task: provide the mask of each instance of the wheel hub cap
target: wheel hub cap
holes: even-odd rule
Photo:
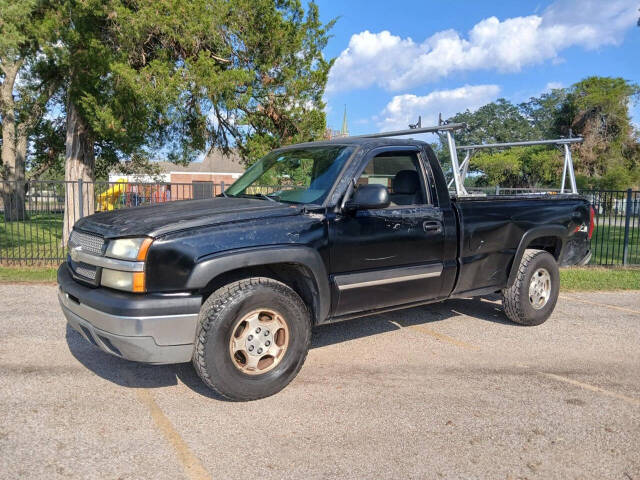
[[[235,366],[244,373],[251,375],[263,374],[275,368],[283,357],[289,343],[289,333],[288,326],[282,315],[270,309],[259,309],[248,313],[237,322],[232,333],[229,344],[229,350],[231,358]]]
[[[551,294],[551,280],[549,272],[543,268],[539,268],[534,273],[531,278],[529,289],[529,301],[534,309],[538,310],[544,307],[547,303]]]

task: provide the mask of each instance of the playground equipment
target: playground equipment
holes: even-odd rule
[[[106,190],[97,196],[96,207],[96,211],[110,211],[125,207],[133,207],[151,203],[162,203],[171,200],[170,184],[131,183],[126,179],[119,179]]]
[[[98,195],[96,209],[98,211],[108,211],[115,210],[122,195],[126,193],[128,182],[124,179],[119,179],[118,181],[104,192]]]

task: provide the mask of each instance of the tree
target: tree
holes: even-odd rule
[[[577,181],[580,186],[616,189],[626,188],[640,182],[640,148],[637,131],[633,129],[629,114],[629,105],[640,96],[640,87],[621,78],[599,77],[589,77],[565,89],[556,89],[516,106],[502,99],[484,106],[474,112],[467,111],[451,117],[450,121],[468,123],[469,129],[457,135],[459,144],[496,143],[511,141],[565,137],[571,133],[584,137],[584,143],[574,146],[574,159]],[[500,185],[509,187],[555,186],[562,171],[562,156],[558,151],[551,148],[537,146],[510,150],[478,152],[473,156],[470,168],[472,181],[479,185]],[[447,160],[448,156],[445,150],[443,157]]]
[[[0,74],[2,81],[0,88],[0,116],[2,120],[2,195],[6,222],[20,220],[26,218],[25,203],[25,165],[29,136],[44,114],[47,102],[57,87],[54,75],[45,74],[49,60],[38,56],[40,39],[50,24],[48,16],[50,9],[49,3],[32,0],[0,0]]]
[[[498,143],[534,139],[536,132],[518,106],[505,99],[501,98],[480,108],[473,112],[468,110],[457,114],[447,120],[453,123],[467,123],[468,129],[456,134],[459,145],[465,145],[485,143]]]
[[[542,94],[538,97],[531,97],[528,102],[524,102],[519,105],[519,109],[522,114],[528,121],[533,131],[535,138],[542,139],[554,138],[568,135],[571,121],[570,117],[571,113],[567,101],[568,93],[568,89],[562,88],[558,88]]]
[[[276,145],[320,137],[325,127],[322,97],[331,63],[324,60],[321,51],[326,43],[330,25],[321,25],[316,5],[310,3],[306,15],[298,0],[239,0],[220,2],[209,0],[190,0],[179,2],[168,0],[131,2],[120,0],[66,0],[63,11],[69,13],[61,38],[66,50],[63,60],[66,85],[66,131],[65,180],[94,180],[96,154],[114,163],[123,157],[148,154],[149,150],[162,148],[173,161],[188,161],[209,148],[237,149],[248,161]],[[70,188],[66,204],[76,206],[66,211],[64,239],[79,214],[79,205]],[[93,193],[89,184],[85,193],[84,213],[93,212]]]
[[[603,77],[589,77],[571,86],[567,99],[567,110],[569,114],[565,120],[576,134],[583,136],[586,141],[577,147],[577,170],[589,186],[598,186],[600,179],[610,188],[625,188],[640,180],[640,153],[637,140],[630,118],[629,105],[640,96],[640,87],[621,78]],[[612,175],[612,173],[626,171],[628,175]],[[617,177],[619,182],[613,181]]]
[[[518,106],[505,99],[501,98],[480,108],[473,112],[468,110],[457,114],[447,120],[452,123],[466,123],[469,128],[456,133],[456,141],[458,145],[469,145],[489,143],[499,143],[524,140],[530,140],[536,138],[536,131]],[[527,182],[522,176],[523,169],[522,158],[515,154],[516,150],[512,152],[506,151],[494,155],[490,152],[477,153],[473,155],[470,167],[470,178],[476,177],[477,185],[494,185],[515,186]],[[450,170],[448,149],[440,147],[440,156],[444,158],[446,165]]]
[[[485,151],[479,151],[471,159],[471,170],[480,174],[476,181],[476,186],[493,186],[498,185],[515,188],[526,188],[550,186],[556,182],[556,187],[562,171],[562,154],[545,146],[532,146],[526,147],[511,148],[495,152]]]

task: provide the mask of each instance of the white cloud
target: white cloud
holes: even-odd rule
[[[503,72],[516,72],[528,65],[538,64],[547,60],[562,61],[558,54],[565,49],[576,45],[590,50],[605,45],[616,45],[622,41],[624,31],[634,25],[637,20],[637,0],[558,0],[540,14],[510,18],[501,21],[494,16],[478,22],[464,37],[454,30],[441,30],[418,44],[410,37],[402,38],[387,31],[375,33],[367,31],[352,35],[348,47],[338,56],[330,74],[328,91],[348,90],[376,85],[389,90],[400,90],[446,77],[456,72],[493,69]]]
[[[444,119],[467,109],[473,111],[497,98],[500,92],[500,87],[496,85],[479,85],[471,86],[467,85],[462,87],[450,90],[436,90],[424,96],[419,96],[408,94],[394,96],[377,118],[379,127],[384,131],[400,129],[406,129],[408,124],[417,122],[418,115],[422,115],[422,126],[436,125],[438,120],[438,114],[442,113]]]
[[[553,82],[548,82],[545,87],[543,93],[545,92],[549,92],[556,89],[560,89],[563,88],[563,84],[560,82],[555,82],[551,81]]]

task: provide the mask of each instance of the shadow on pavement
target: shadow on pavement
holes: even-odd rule
[[[78,333],[67,325],[66,340],[70,351],[75,358],[89,370],[101,377],[120,386],[132,388],[157,388],[178,385],[178,379],[193,391],[207,397],[218,400],[227,401],[205,386],[198,376],[191,363],[187,363],[168,365],[152,365],[125,360],[106,353],[91,344]]]
[[[500,304],[496,303],[500,298],[496,295],[481,298],[448,300],[443,302],[435,303],[413,308],[394,311],[321,326],[315,328],[312,339],[312,348],[317,348],[399,329],[393,322],[397,323],[404,327],[415,325],[425,325],[463,315],[487,321],[516,327],[520,326],[508,320],[503,311]]]
[[[395,311],[317,327],[313,331],[311,349],[319,348],[356,339],[388,332],[400,328],[395,323],[405,326],[429,324],[457,316],[464,315],[487,321],[517,326],[507,320],[499,304],[495,303],[498,297],[487,297],[482,299],[459,299],[408,309]],[[196,373],[191,363],[168,365],[151,365],[124,360],[103,352],[89,342],[67,325],[66,338],[70,352],[85,367],[99,376],[120,386],[132,388],[157,388],[178,385],[178,378],[182,383],[195,392],[206,397],[223,401],[228,401],[205,386]]]

